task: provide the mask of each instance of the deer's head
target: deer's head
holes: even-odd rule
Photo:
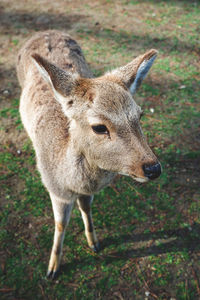
[[[134,93],[146,76],[155,59],[157,54],[157,50],[150,50],[143,55],[139,56],[125,66],[116,69],[98,78],[82,78],[76,73],[69,73],[59,68],[38,55],[33,55],[34,62],[44,78],[49,84],[57,101],[61,104],[64,113],[70,121],[70,136],[74,143],[74,147],[85,157],[90,165],[94,167],[98,167],[104,170],[121,173],[132,177],[139,182],[144,182],[150,179],[157,178],[161,172],[161,167],[156,157],[150,148],[143,134],[140,124],[140,119],[142,114],[142,110],[136,103],[133,98]]]

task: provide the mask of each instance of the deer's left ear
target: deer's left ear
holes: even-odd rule
[[[153,64],[158,52],[157,50],[152,49],[148,51],[143,55],[137,57],[132,61],[126,65],[122,67],[116,69],[111,72],[111,74],[117,77],[129,88],[132,95],[134,94],[147,74]]]

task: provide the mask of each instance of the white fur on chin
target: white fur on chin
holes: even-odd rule
[[[146,177],[144,178],[134,177],[132,178],[138,182],[143,183],[148,181],[150,180]]]
[[[149,181],[150,180],[146,177],[143,178],[139,177],[132,176],[121,172],[119,172],[119,174],[124,176],[128,176],[132,178],[136,181],[142,183]]]

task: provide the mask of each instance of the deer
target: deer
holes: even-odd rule
[[[91,210],[94,194],[101,190],[111,182],[117,174],[127,175],[139,182],[146,182],[161,176],[161,164],[151,149],[141,129],[140,119],[143,112],[140,106],[134,101],[133,96],[150,69],[157,55],[158,51],[154,49],[149,50],[133,59],[129,63],[110,71],[99,77],[94,77],[85,58],[82,50],[78,43],[67,33],[54,30],[49,30],[42,32],[38,32],[29,39],[20,50],[17,59],[17,75],[22,90],[19,108],[22,122],[32,142],[36,155],[37,167],[41,175],[41,180],[49,193],[53,210],[55,225],[54,238],[46,277],[53,279],[58,273],[61,262],[63,244],[65,231],[70,219],[70,215],[75,202],[77,203],[83,220],[86,238],[89,246],[95,252],[99,251],[100,247],[93,223]]]

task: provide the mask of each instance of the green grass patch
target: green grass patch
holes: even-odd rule
[[[101,245],[101,251],[96,255],[88,248],[84,234],[84,228],[78,208],[74,208],[71,220],[67,230],[64,244],[62,265],[59,277],[54,281],[48,281],[45,276],[52,244],[54,227],[53,216],[49,195],[42,184],[41,179],[36,167],[34,150],[28,138],[21,144],[16,137],[13,142],[11,133],[20,135],[23,131],[18,109],[19,105],[19,94],[3,98],[0,114],[1,118],[1,131],[5,141],[0,152],[1,182],[0,241],[0,299],[7,299],[133,299],[158,299],[170,299],[191,300],[199,298],[200,271],[200,242],[199,141],[200,116],[199,109],[200,90],[199,83],[199,25],[200,7],[198,1],[110,1],[90,2],[81,6],[68,4],[67,15],[81,15],[76,25],[70,24],[72,33],[78,38],[92,69],[97,76],[113,68],[129,62],[132,58],[152,48],[159,49],[159,54],[152,70],[135,96],[135,100],[141,105],[144,111],[142,126],[150,144],[162,164],[163,172],[159,179],[143,185],[133,182],[131,178],[118,177],[113,184],[95,195],[93,206],[93,219]],[[9,38],[9,45],[15,50],[22,41],[14,32]],[[17,86],[16,80],[11,77],[8,83],[9,88]],[[58,23],[57,28],[67,27],[65,23]],[[15,27],[21,28],[20,22]]]

